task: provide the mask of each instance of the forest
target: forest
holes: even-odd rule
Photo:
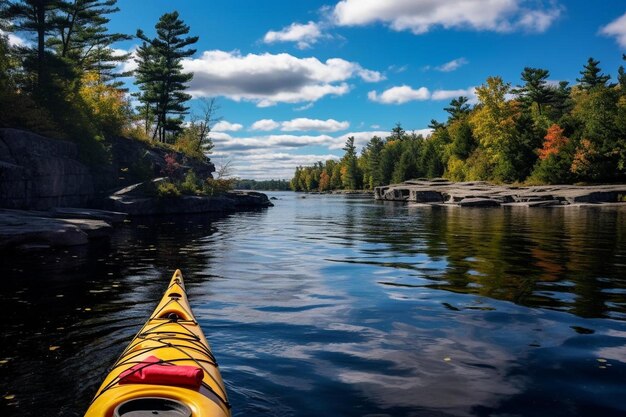
[[[272,191],[290,191],[290,182],[286,180],[277,179],[265,180],[243,179],[237,179],[234,183],[234,188],[242,190],[249,190]]]
[[[399,122],[386,138],[372,137],[359,154],[352,136],[346,142],[341,160],[320,161],[311,166],[297,167],[290,184],[293,191],[317,191],[369,189],[421,177],[443,177],[455,181],[485,180],[500,183],[546,184],[623,182],[626,178],[626,73],[623,66],[619,68],[616,82],[612,82],[611,76],[603,73],[598,60],[589,58],[572,87],[567,81],[551,82],[549,70],[529,67],[523,69],[520,83],[514,86],[497,76],[487,78],[484,84],[476,88],[476,103],[472,106],[468,97],[453,98],[445,110],[449,114],[446,121],[432,120],[429,126],[433,132],[427,137],[405,131]]]
[[[154,27],[154,38],[139,28],[134,35],[109,32],[110,16],[119,11],[115,0],[20,0],[0,2],[0,126],[29,130],[46,136],[78,142],[83,162],[93,164],[107,163],[108,151],[104,139],[113,136],[122,136],[182,152],[192,158],[205,159],[212,146],[209,136],[216,109],[214,100],[203,101],[201,114],[190,113],[187,103],[192,97],[185,92],[194,74],[183,72],[181,61],[197,52],[192,47],[198,40],[198,36],[188,36],[190,29],[179,17],[178,12],[164,13]],[[132,55],[114,47],[115,43],[134,38],[141,42],[135,56],[136,69],[127,70]],[[133,75],[138,92],[129,95],[124,80]],[[9,42],[9,35],[16,33],[28,40]]]

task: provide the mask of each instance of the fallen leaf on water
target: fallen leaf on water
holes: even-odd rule
[[[84,311],[91,311],[91,308],[85,308]]]
[[[601,363],[606,363],[607,361],[606,359],[598,358],[597,361]]]
[[[49,349],[50,351],[54,351],[60,348],[60,346],[50,346]]]
[[[450,357],[446,357],[445,359],[444,357],[444,361],[448,362],[452,360],[451,359]]]
[[[4,396],[4,399],[9,400],[11,400],[15,398],[15,395],[11,395],[13,394]]]

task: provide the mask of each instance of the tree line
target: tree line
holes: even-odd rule
[[[155,37],[150,36],[140,29],[133,35],[109,32],[108,25],[111,15],[119,11],[115,0],[1,0],[0,6],[0,127],[22,128],[53,137],[76,140],[85,162],[106,163],[107,151],[103,138],[122,135],[174,148],[196,158],[206,158],[205,154],[212,146],[209,135],[216,108],[214,100],[205,100],[202,114],[192,116],[190,122],[184,123],[189,111],[188,101],[191,97],[186,91],[193,74],[182,71],[182,60],[196,52],[192,47],[198,40],[198,36],[187,36],[190,30],[176,11],[162,15],[154,27]],[[134,38],[142,41],[135,55],[136,71],[123,71],[124,64],[132,55],[115,49],[113,44]],[[121,79],[132,75],[139,91],[133,94],[139,105],[133,105]],[[29,38],[25,41],[10,45],[8,35],[13,32]]]
[[[550,73],[546,69],[526,67],[521,74],[521,83],[515,86],[496,76],[487,78],[486,82],[476,89],[477,104],[471,106],[468,97],[454,98],[445,109],[449,117],[444,121],[431,120],[432,135],[425,137],[406,131],[398,123],[386,138],[373,136],[358,155],[353,136],[347,139],[342,159],[316,162],[313,166],[298,166],[290,183],[293,191],[327,191],[337,189],[368,189],[421,177],[444,177],[454,181],[484,180],[509,183],[543,184],[585,182],[614,182],[626,180],[626,74],[623,66],[619,67],[616,82],[602,72],[599,61],[589,57],[573,87],[566,80],[556,84],[549,82]]]
[[[290,182],[286,180],[280,179],[261,180],[247,179],[237,179],[234,183],[234,188],[244,190],[276,191],[290,191]]]

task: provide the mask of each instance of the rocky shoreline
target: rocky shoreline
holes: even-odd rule
[[[0,250],[9,249],[19,250],[38,249],[44,249],[52,247],[62,247],[86,244],[92,241],[108,239],[113,231],[113,226],[126,220],[127,214],[93,209],[53,209],[46,211],[36,211],[5,209],[0,209]]]
[[[225,213],[266,208],[273,205],[265,194],[253,191],[230,191],[213,196],[187,195],[176,197],[164,197],[146,191],[145,184],[152,183],[167,170],[168,158],[176,160],[176,172],[171,173],[179,179],[191,170],[198,178],[210,178],[215,169],[209,159],[197,160],[186,158],[183,154],[125,138],[113,138],[108,141],[111,163],[89,167],[80,161],[78,148],[75,143],[43,137],[34,133],[15,129],[0,128],[0,249],[31,249],[80,245],[110,237],[115,224],[122,222],[129,216],[169,215],[207,213]]]
[[[416,179],[393,185],[376,187],[374,193],[375,200],[400,201],[440,206],[481,207],[505,207],[509,206],[538,207],[558,207],[596,205],[626,205],[626,184],[619,184],[586,186],[568,185],[523,186],[503,185],[495,185],[483,181],[465,182],[451,182],[444,179]]]
[[[111,197],[110,206],[118,211],[83,208],[52,208],[48,210],[30,210],[0,209],[0,250],[37,250],[58,247],[76,246],[110,239],[116,225],[128,221],[128,217],[137,216],[168,215],[209,213],[227,213],[257,209],[274,206],[265,194],[252,191],[232,191],[216,197],[190,196],[183,196],[176,198],[139,197],[121,196]]]

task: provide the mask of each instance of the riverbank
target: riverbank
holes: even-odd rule
[[[444,206],[477,207],[519,206],[534,207],[557,207],[611,204],[626,205],[626,184],[596,185],[589,186],[559,185],[531,186],[527,187],[508,185],[495,185],[483,181],[465,182],[451,182],[444,179],[420,180],[407,181],[403,183],[386,186],[376,187],[374,191],[375,200],[398,201]]]

